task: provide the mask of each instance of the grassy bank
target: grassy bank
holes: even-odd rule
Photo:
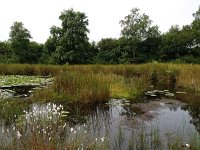
[[[200,65],[179,64],[163,63],[153,63],[137,65],[67,65],[63,66],[49,65],[40,65],[2,64],[0,66],[0,75],[26,75],[45,76],[50,75],[55,77],[54,84],[47,89],[42,90],[38,90],[34,95],[35,101],[62,101],[86,103],[96,103],[107,100],[111,97],[114,98],[124,98],[133,100],[137,100],[151,84],[163,84],[168,85],[172,83],[176,83],[176,87],[181,87],[186,89],[191,90],[197,94],[200,94]]]

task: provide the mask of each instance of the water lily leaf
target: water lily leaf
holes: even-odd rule
[[[169,92],[169,90],[162,90],[165,92]]]
[[[69,114],[69,112],[67,111],[61,111],[61,114]]]
[[[174,93],[166,93],[165,96],[172,97],[174,96]]]
[[[177,91],[176,94],[186,94],[186,92]]]
[[[69,115],[61,115],[61,117],[67,117]]]

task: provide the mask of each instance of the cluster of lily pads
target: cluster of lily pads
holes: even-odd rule
[[[34,76],[30,76],[14,75],[7,75],[3,76],[0,76],[0,86],[5,86],[20,85],[37,85],[45,82],[45,79],[40,77]]]
[[[12,75],[7,75],[5,76],[0,76],[0,99],[6,99],[14,97],[17,97],[17,93],[16,91],[23,90],[25,90],[25,93],[18,95],[18,97],[26,97],[32,93],[32,90],[29,89],[31,89],[43,87],[48,85],[52,83],[53,79],[54,78],[45,78],[34,76],[30,76]]]
[[[146,90],[145,95],[153,98],[154,97],[161,97],[162,96],[167,97],[171,97],[175,96],[175,94],[170,92],[168,91],[170,90],[153,90],[151,91],[147,91]]]
[[[173,93],[168,90],[153,90],[151,91],[146,91],[145,94],[147,97],[155,98],[162,97],[174,97],[176,93],[177,94],[184,94],[187,92],[176,91],[178,92]]]

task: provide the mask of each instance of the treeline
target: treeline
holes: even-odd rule
[[[85,13],[75,11],[71,9],[63,11],[59,17],[61,21],[61,27],[52,26],[50,29],[50,35],[44,44],[40,44],[33,41],[29,30],[25,28],[22,22],[14,22],[10,29],[9,39],[6,41],[0,42],[0,63],[25,63],[34,64],[38,63],[53,64],[121,64],[142,63],[154,61],[166,62],[193,63],[200,63],[200,7],[193,15],[194,19],[190,25],[185,25],[181,27],[177,25],[172,26],[166,33],[160,33],[158,25],[152,25],[152,20],[145,14],[140,14],[139,9],[135,8],[131,10],[130,14],[125,17],[120,23],[122,28],[121,33],[121,37],[117,39],[109,38],[105,38],[96,43],[94,42],[90,43],[88,36],[89,31],[88,28],[88,19]]]

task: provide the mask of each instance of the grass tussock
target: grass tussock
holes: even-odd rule
[[[98,74],[89,73],[85,74],[81,74],[78,72],[65,72],[67,73],[62,73],[55,77],[55,80],[53,85],[49,89],[45,89],[38,93],[36,97],[41,98],[45,101],[52,100],[52,99],[56,101],[64,101],[76,103],[90,104],[103,102],[107,101],[110,97],[109,86],[110,86],[109,81],[103,78],[105,77]]]

